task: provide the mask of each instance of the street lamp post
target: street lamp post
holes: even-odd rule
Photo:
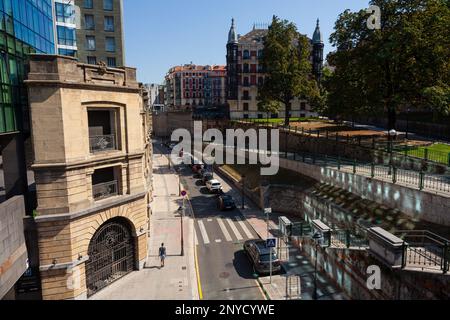
[[[323,237],[321,233],[320,232],[316,232],[313,236],[313,238],[315,245],[315,260],[314,279],[314,285],[313,300],[317,300],[318,299],[317,292],[317,271],[318,257],[318,253],[319,239],[320,241]]]
[[[242,175],[242,210],[246,209],[245,208],[245,180],[246,176],[244,175]]]

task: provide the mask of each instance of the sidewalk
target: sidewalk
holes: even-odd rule
[[[154,174],[153,178],[154,188],[154,200],[152,204],[152,215],[150,221],[149,251],[144,270],[133,273],[108,287],[93,297],[94,300],[199,300],[195,265],[194,228],[193,220],[188,215],[183,219],[184,235],[184,256],[180,256],[181,250],[181,217],[178,210],[182,204],[182,200],[178,195],[178,178],[174,171],[168,169],[167,158],[159,152],[156,146],[153,158]],[[164,243],[167,250],[167,256],[164,268],[160,268],[158,253],[161,243]]]
[[[289,246],[283,243],[279,254],[283,261],[283,268],[286,273],[274,275],[270,283],[270,276],[259,278],[259,282],[264,289],[271,300],[289,300],[293,299],[312,300],[314,288],[314,266],[310,260],[303,254],[300,248]],[[267,220],[262,210],[258,208],[246,197],[245,210],[241,210],[242,214],[260,237],[262,239],[267,239]],[[317,282],[317,292],[319,300],[344,300],[349,299],[338,287],[333,284],[326,274],[318,271]],[[239,203],[242,196],[238,190],[232,187],[228,179],[224,179],[220,176],[216,174],[215,178],[221,182],[223,187],[223,191],[233,196],[235,200]],[[278,217],[284,215],[275,213],[270,215],[269,226],[269,237],[275,238],[279,232],[278,223]],[[298,278],[300,278],[300,292],[297,287]],[[289,281],[293,282],[288,286]],[[287,279],[292,276],[291,280]]]

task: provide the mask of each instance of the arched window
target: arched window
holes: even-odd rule
[[[250,54],[249,50],[244,50],[243,53],[243,58],[245,59],[249,59],[250,58]]]

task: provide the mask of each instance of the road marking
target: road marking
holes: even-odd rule
[[[243,240],[243,238],[232,221],[230,220],[232,219],[226,219],[226,220],[231,228],[234,234],[238,240]]]
[[[228,242],[232,241],[232,237],[231,236],[226,228],[226,227],[222,219],[218,218],[217,220],[221,230],[222,230],[223,234],[224,234],[225,238]]]
[[[194,227],[194,232],[195,246],[198,246],[199,244],[198,240],[197,233],[195,230],[195,229]]]
[[[241,217],[237,217],[237,221],[238,220],[241,227],[244,231],[248,238],[252,238],[253,236],[251,232],[249,231]]]
[[[216,243],[221,243],[223,241],[220,239],[215,240]]]
[[[195,246],[194,251],[195,261],[195,265],[197,280],[197,284],[199,296],[200,301],[201,300],[203,300],[203,295],[201,283],[199,269],[198,261],[197,246]]]
[[[198,221],[198,224],[200,229],[204,244],[208,244],[210,243],[206,230],[205,226],[203,222],[203,221],[199,220],[201,221]]]

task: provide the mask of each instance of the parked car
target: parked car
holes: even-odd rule
[[[210,172],[204,172],[202,175],[202,180],[205,184],[206,183],[209,181],[214,179],[214,177],[212,173]]]
[[[249,240],[244,243],[244,250],[247,255],[252,263],[255,270],[258,274],[266,274],[270,273],[270,248],[266,248],[266,241],[258,239],[259,240]],[[281,263],[279,259],[275,247],[272,250],[272,272],[277,273],[281,271]]]
[[[201,171],[202,170],[204,169],[204,165],[202,164],[196,164],[192,165],[192,172],[195,174],[199,174]]]
[[[222,195],[218,197],[218,208],[222,211],[228,210],[232,210],[236,209],[236,204],[232,196],[226,195]]]
[[[206,182],[206,186],[211,193],[220,193],[220,192],[222,189],[221,183],[217,180],[213,179]]]

